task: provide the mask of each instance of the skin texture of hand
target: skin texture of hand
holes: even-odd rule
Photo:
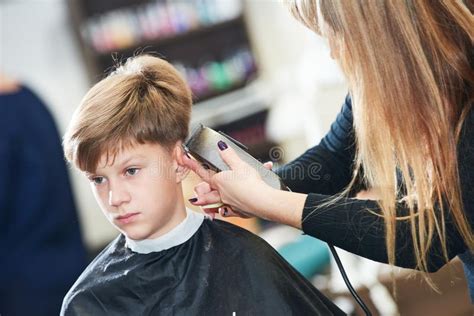
[[[254,216],[250,214],[247,214],[243,211],[232,208],[230,205],[224,205],[220,207],[206,207],[209,205],[223,203],[221,198],[219,192],[211,187],[210,184],[204,181],[195,186],[194,191],[197,195],[189,200],[191,204],[201,207],[205,213],[214,218],[217,212],[224,217],[234,217],[249,218]],[[204,179],[208,179],[213,176],[216,172],[202,168],[197,161],[191,159],[187,156],[183,156],[184,163],[186,163],[188,167]],[[273,166],[273,162],[267,162],[262,165],[268,170],[272,170]]]
[[[239,215],[243,217],[245,216],[255,216],[300,228],[301,224],[301,216],[306,196],[302,194],[276,190],[266,184],[261,178],[257,171],[240,159],[233,149],[229,148],[224,148],[219,151],[222,158],[227,164],[231,170],[215,173],[205,169],[197,162],[187,157],[183,157],[184,164],[200,176],[205,182],[195,187],[195,191],[198,197],[190,200],[192,204],[201,206],[208,204],[215,203],[220,201],[226,205],[232,207],[232,210],[227,210],[227,214],[221,214],[225,216]],[[206,213],[215,213],[219,210],[207,209]],[[221,208],[225,210],[226,206]]]
[[[223,158],[230,167],[234,166],[236,170],[228,171],[224,171],[217,174],[210,170],[205,169],[196,161],[190,159],[186,156],[182,158],[187,166],[201,177],[204,181],[196,186],[194,190],[196,194],[195,198],[188,200],[194,205],[201,206],[205,212],[212,216],[218,212],[225,217],[236,216],[247,218],[253,216],[240,210],[249,209],[249,206],[230,199],[223,200],[220,193],[217,189],[218,184],[231,183],[230,187],[234,186],[234,190],[240,190],[235,186],[242,184],[242,180],[248,184],[248,181],[253,181],[252,187],[257,187],[265,184],[255,170],[241,161],[232,149],[228,149],[232,151],[230,159],[235,158],[234,163],[227,161]],[[223,207],[213,208],[208,208],[207,205],[217,204],[215,203],[224,203]],[[264,164],[267,169],[272,169],[272,162]],[[240,161],[241,164],[237,166]],[[224,154],[223,156],[229,156]],[[223,187],[229,187],[225,185]],[[223,188],[221,184],[221,189]]]

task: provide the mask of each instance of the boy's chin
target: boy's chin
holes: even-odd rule
[[[148,239],[149,234],[148,234],[145,232],[140,232],[131,230],[127,230],[119,229],[120,232],[129,239],[131,239],[137,241]]]

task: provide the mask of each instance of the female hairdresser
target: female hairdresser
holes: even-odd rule
[[[294,0],[289,2],[292,13],[308,27],[329,40],[332,56],[338,61],[350,84],[350,92],[329,132],[318,145],[310,149],[277,172],[293,192],[280,191],[270,187],[224,143],[216,144],[216,148],[232,170],[214,174],[202,168],[194,160],[186,159],[187,163],[205,182],[196,187],[197,199],[193,204],[204,205],[221,201],[226,205],[218,210],[225,216],[247,215],[256,216],[302,229],[306,233],[343,249],[373,260],[428,272],[436,271],[458,254],[464,262],[470,287],[474,286],[474,267],[470,253],[474,245],[472,230],[474,210],[474,112],[472,108],[474,96],[473,48],[474,34],[473,1],[374,1]],[[376,201],[350,198],[362,190],[376,192]],[[206,212],[218,212],[215,208]]]

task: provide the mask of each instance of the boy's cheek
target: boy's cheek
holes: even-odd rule
[[[101,210],[103,214],[111,224],[115,226],[112,215],[108,212],[107,211],[107,210],[101,207]]]
[[[103,193],[96,191],[98,190],[93,189],[92,192],[95,199],[101,210],[104,214],[109,219],[108,204],[108,198],[107,194],[103,194]]]
[[[91,181],[90,186],[91,192],[92,192],[95,198],[97,198],[98,192],[96,184],[95,186]]]
[[[99,188],[96,186],[92,184],[91,186],[91,190],[93,194],[94,197],[99,204],[101,204],[104,202],[104,198],[106,198],[106,194],[107,195],[104,189],[105,188]]]

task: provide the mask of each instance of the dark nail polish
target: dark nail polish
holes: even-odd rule
[[[228,146],[225,142],[221,141],[219,141],[218,144],[218,148],[222,151],[228,148]]]
[[[197,202],[198,198],[192,198],[188,200],[190,203],[194,203]]]

